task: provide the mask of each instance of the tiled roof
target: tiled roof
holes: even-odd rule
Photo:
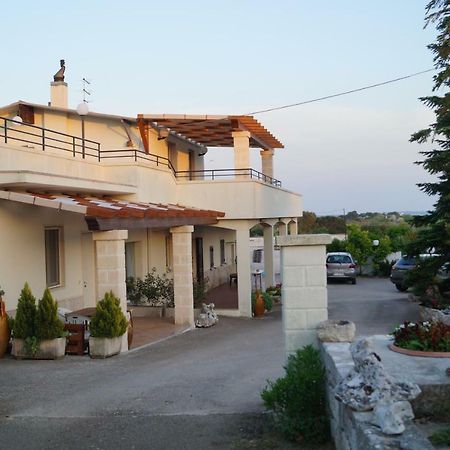
[[[224,217],[224,213],[219,211],[207,210],[170,204],[135,202],[107,197],[100,197],[51,193],[29,192],[16,192],[4,190],[0,190],[0,199],[4,199],[29,204],[82,214],[86,217],[90,229],[116,229],[121,227],[126,228],[151,228],[169,226],[205,224],[216,223],[218,217]]]

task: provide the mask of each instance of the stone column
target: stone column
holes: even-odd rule
[[[296,221],[291,221],[288,226],[289,230],[289,235],[297,235],[298,233],[298,225]]]
[[[127,307],[125,273],[125,242],[128,236],[128,230],[112,230],[112,231],[93,232],[93,239],[95,243],[96,251],[97,292],[99,299],[103,298],[105,293],[111,291],[120,299],[120,305],[124,314],[127,315]],[[127,337],[127,333],[125,333],[122,342],[122,352],[128,351]]]
[[[194,326],[193,284],[192,253],[192,234],[194,230],[194,226],[182,226],[169,229],[172,234],[172,252],[175,306],[175,324],[180,324]]]
[[[251,269],[249,228],[246,226],[242,226],[236,230],[236,242],[237,262],[238,284],[238,292],[239,312],[242,317],[252,317],[251,298]]]
[[[266,288],[275,285],[274,260],[274,252],[273,231],[273,227],[269,225],[263,225],[264,253],[264,267]]]
[[[273,178],[274,176],[273,162],[274,150],[272,149],[270,150],[264,150],[260,151],[261,159],[261,161],[262,173],[268,176]]]
[[[278,226],[279,236],[286,236],[288,234],[287,225],[287,224],[281,221],[279,223],[278,221]]]
[[[316,326],[328,318],[327,301],[326,256],[326,246],[332,240],[330,235],[319,234],[315,235],[302,235],[277,237],[276,243],[281,246],[281,268],[283,311],[283,328],[285,340],[285,347],[286,357],[305,345],[311,344],[317,346]]]
[[[234,165],[235,169],[246,169],[250,168],[250,144],[249,140],[251,135],[249,131],[233,131],[232,135],[234,142]],[[243,175],[244,171],[238,171],[236,177],[237,180],[247,178],[247,176]]]

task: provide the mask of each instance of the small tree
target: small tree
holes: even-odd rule
[[[13,334],[15,338],[24,339],[31,338],[36,336],[36,321],[37,317],[36,304],[36,300],[32,293],[28,283],[25,283],[18,300],[17,310],[14,322]]]
[[[54,339],[64,336],[64,327],[58,316],[58,308],[57,303],[53,298],[48,287],[44,292],[42,299],[38,302],[37,316],[36,337],[41,340]]]
[[[366,263],[368,258],[372,252],[372,242],[367,231],[363,231],[359,225],[355,224],[348,225],[348,236],[346,246],[347,251],[351,253],[352,255],[357,261],[360,267]]]
[[[90,322],[90,332],[92,337],[101,337],[110,338],[122,336],[127,329],[127,320],[120,307],[120,300],[111,291],[106,293],[101,301],[99,301],[96,307],[96,311]]]

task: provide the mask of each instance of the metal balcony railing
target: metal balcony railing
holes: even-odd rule
[[[138,149],[131,148],[102,150],[99,142],[29,124],[21,123],[0,116],[0,137],[5,143],[14,142],[21,142],[39,148],[43,151],[49,148],[61,150],[70,153],[73,157],[94,158],[98,161],[113,159],[125,159],[137,162],[142,161],[150,162],[158,166],[164,166],[171,170],[176,178],[182,180],[206,180],[229,179],[251,179],[260,181],[281,188],[281,181],[266,175],[251,168],[237,169],[218,169],[177,171],[169,159],[159,155],[148,153]]]

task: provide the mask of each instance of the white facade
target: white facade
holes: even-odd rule
[[[178,205],[226,213],[214,223],[175,227],[161,219],[160,226],[138,227],[129,221],[122,221],[115,229],[128,231],[118,237],[117,252],[127,248],[127,272],[142,278],[154,267],[160,272],[171,269],[180,287],[190,277],[198,276],[199,259],[203,259],[203,275],[208,277],[211,287],[227,282],[230,273],[237,272],[239,277],[239,315],[251,316],[251,270],[249,229],[259,222],[271,227],[281,220],[288,224],[302,214],[301,196],[269,183],[249,177],[212,179],[203,178],[205,146],[172,132],[162,140],[157,127],[147,127],[144,136],[135,118],[90,113],[84,119],[85,141],[80,138],[82,122],[76,111],[61,107],[37,105],[19,102],[0,109],[0,246],[3,256],[0,261],[0,285],[6,292],[5,299],[8,310],[14,310],[22,286],[27,280],[36,296],[40,296],[48,283],[48,263],[46,259],[46,229],[59,229],[59,283],[51,288],[60,305],[72,309],[95,305],[101,292],[95,234],[83,215],[75,211],[47,208],[44,201],[30,205],[20,193],[62,193],[72,195],[114,198],[135,202]],[[177,171],[196,171],[195,179],[177,177]],[[189,298],[178,299],[179,311],[189,307]],[[239,162],[245,157],[245,140],[239,143]],[[24,120],[20,126],[10,121],[19,112]],[[100,275],[121,278],[113,282],[124,284],[123,275]],[[25,124],[31,118],[35,127]],[[64,95],[57,93],[64,103]],[[53,134],[51,130],[67,135]],[[271,167],[271,160],[264,167]]]

